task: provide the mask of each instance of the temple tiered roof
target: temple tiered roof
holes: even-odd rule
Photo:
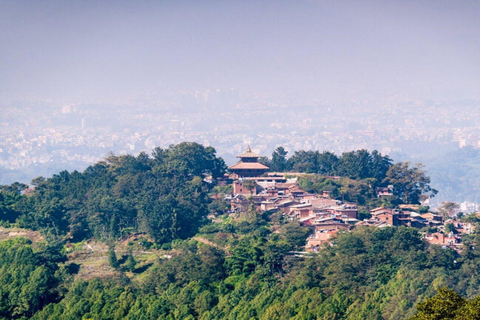
[[[248,146],[246,151],[243,153],[237,156],[237,158],[243,159],[244,158],[255,158],[257,159],[261,157],[261,156],[253,152],[252,151],[250,147],[251,146]]]
[[[269,168],[269,167],[257,162],[241,162],[241,161],[229,167],[230,171],[232,169],[253,169],[268,170]]]
[[[269,167],[258,162],[258,160],[261,156],[251,151],[250,145],[245,152],[237,156],[241,160],[233,165],[229,167],[229,171],[241,177],[257,177],[269,170]]]

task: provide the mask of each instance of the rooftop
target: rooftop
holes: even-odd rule
[[[249,163],[247,162],[239,162],[229,167],[229,169],[256,169],[267,170],[270,169],[266,166],[260,163],[254,162]]]
[[[252,151],[250,147],[251,146],[248,146],[246,151],[243,153],[237,156],[237,158],[260,158],[261,156],[253,152]]]

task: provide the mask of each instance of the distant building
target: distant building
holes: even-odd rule
[[[380,207],[370,211],[372,216],[372,220],[380,221],[387,224],[391,226],[405,226],[411,221],[409,213],[404,212],[397,209],[391,209]]]
[[[240,161],[233,165],[228,168],[230,172],[240,177],[256,177],[260,176],[270,169],[269,167],[262,164],[257,161],[261,156],[251,151],[250,145],[248,146],[246,151],[242,154],[237,156],[237,158],[240,158]]]
[[[234,181],[232,185],[233,187],[233,194],[236,195],[251,195],[249,196],[257,195],[257,189],[258,187],[255,183],[255,187],[253,189],[249,189],[247,188],[243,185],[243,181]]]

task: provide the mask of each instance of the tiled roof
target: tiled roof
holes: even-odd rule
[[[267,170],[270,168],[260,163],[254,162],[250,163],[244,162],[239,162],[229,167],[229,169],[256,169]]]
[[[237,156],[237,158],[260,158],[261,156],[253,152],[252,151],[250,147],[251,146],[248,146],[246,151],[240,155]]]

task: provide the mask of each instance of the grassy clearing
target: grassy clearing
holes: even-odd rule
[[[173,255],[178,254],[176,249],[165,250],[155,248],[155,246],[145,247],[145,242],[152,242],[145,235],[137,234],[124,240],[114,243],[117,258],[121,264],[120,271],[110,266],[108,259],[108,252],[109,246],[105,243],[92,240],[87,240],[75,243],[67,243],[64,248],[66,254],[68,259],[66,263],[75,274],[74,277],[78,279],[90,280],[94,278],[112,278],[121,276],[122,273],[134,281],[142,282],[148,274],[150,269],[160,260],[168,259]],[[0,227],[0,241],[21,237],[30,239],[34,245],[45,241],[43,236],[38,232],[26,229]],[[127,257],[131,252],[136,262],[135,268],[131,271],[125,271],[125,264]],[[199,236],[192,239],[212,246],[219,247],[219,245],[203,236]]]
[[[40,242],[44,240],[44,238],[39,232],[31,230],[13,227],[11,228],[0,227],[0,241],[6,240],[8,239],[12,239],[16,237],[21,237],[26,238],[32,241],[33,244]]]

